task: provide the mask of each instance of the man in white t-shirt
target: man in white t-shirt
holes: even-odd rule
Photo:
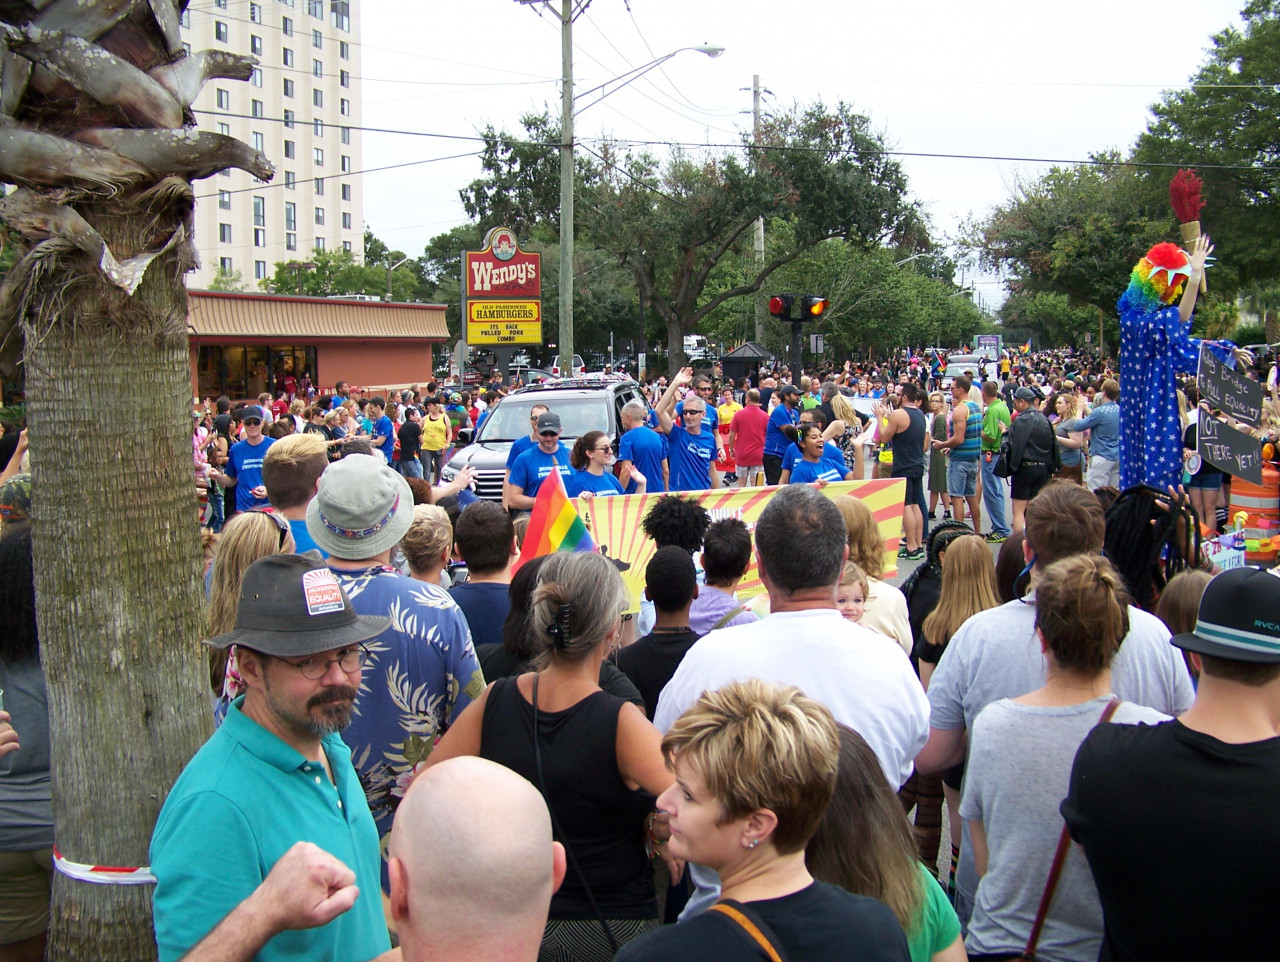
[[[928,701],[904,651],[894,641],[843,618],[835,606],[834,596],[848,552],[842,515],[830,499],[807,485],[790,485],[778,491],[761,514],[755,530],[757,565],[770,599],[771,615],[755,623],[709,632],[689,650],[659,698],[654,724],[664,733],[703,692],[735,681],[753,678],[798,686],[809,696],[823,703],[839,721],[865,737],[895,790],[909,778],[916,753],[924,746],[928,732]],[[695,865],[690,870],[699,890],[686,910],[686,917],[708,908],[719,886],[714,873]]]
[[[979,713],[993,701],[1021,696],[1044,685],[1046,661],[1035,632],[1034,593],[972,617],[953,635],[930,680],[928,696],[931,712],[928,743],[915,762],[922,774],[937,772],[964,760],[966,737]],[[1112,691],[1123,700],[1175,717],[1191,707],[1195,695],[1181,653],[1171,645],[1169,630],[1155,617],[1131,605],[1128,609],[1129,629],[1112,664]],[[1027,504],[1024,553],[1033,589],[1036,573],[1056,561],[1079,554],[1102,552],[1106,526],[1100,504],[1089,490],[1076,484],[1050,484]],[[956,879],[956,907],[963,923],[967,923],[978,881],[966,828]]]

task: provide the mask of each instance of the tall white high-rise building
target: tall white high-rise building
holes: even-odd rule
[[[190,50],[213,49],[254,55],[260,62],[249,82],[211,79],[193,105],[199,128],[236,137],[264,152],[276,168],[275,180],[266,184],[238,168],[196,182],[196,242],[201,268],[187,277],[189,288],[206,288],[220,272],[238,272],[248,290],[257,291],[260,281],[273,275],[276,262],[307,262],[315,249],[350,249],[363,255],[362,171],[359,24],[354,0],[206,0],[188,7],[181,20],[185,42]]]

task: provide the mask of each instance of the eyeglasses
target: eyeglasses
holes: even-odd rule
[[[243,424],[247,426],[257,425],[261,425],[262,423],[261,419],[252,418],[248,418],[243,420]]]
[[[286,539],[291,533],[291,528],[287,520],[275,513],[267,511],[263,509],[254,509],[251,513],[262,515],[268,518],[277,526],[279,538],[279,548],[283,549],[285,545]]]
[[[351,674],[361,669],[369,662],[369,652],[362,646],[355,646],[341,651],[336,658],[324,658],[316,656],[306,658],[299,662],[276,658],[284,663],[299,670],[307,680],[318,680],[326,674],[331,664],[337,663],[343,672]]]
[[[593,450],[598,453],[607,453],[612,451],[612,448],[610,444],[607,444],[603,446],[598,446]]]

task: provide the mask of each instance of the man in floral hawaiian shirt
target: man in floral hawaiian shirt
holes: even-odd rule
[[[484,682],[465,615],[447,592],[438,586],[408,578],[390,566],[390,553],[412,523],[413,497],[405,478],[376,457],[353,455],[329,465],[320,479],[318,492],[307,509],[307,529],[318,546],[329,553],[328,564],[359,614],[391,616],[391,627],[365,644],[369,654],[352,722],[342,735],[352,751],[353,761],[384,843],[391,828],[394,814],[416,764],[424,759],[453,718],[484,690]],[[388,884],[384,863],[382,885]]]

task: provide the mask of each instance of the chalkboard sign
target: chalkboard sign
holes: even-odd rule
[[[1215,357],[1206,345],[1201,345],[1197,384],[1202,398],[1214,408],[1240,421],[1256,427],[1260,421],[1264,392],[1261,384],[1227,367]]]
[[[1254,484],[1262,485],[1262,467],[1261,444],[1258,439],[1235,429],[1201,409],[1197,427],[1197,452],[1206,460],[1223,471]]]

